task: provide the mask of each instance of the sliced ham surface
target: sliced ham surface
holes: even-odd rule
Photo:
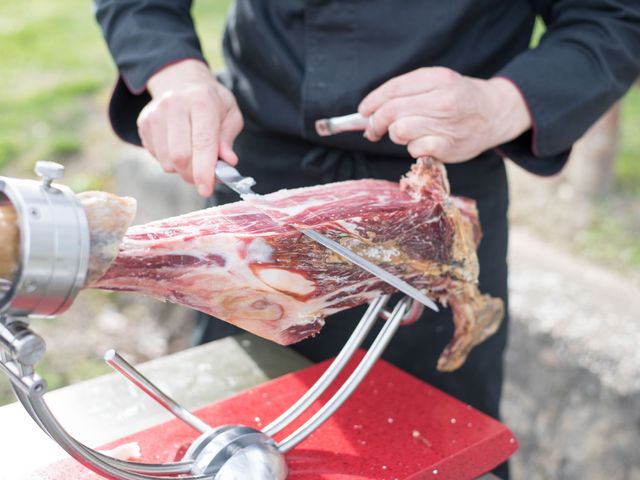
[[[297,342],[320,331],[327,315],[368,302],[391,288],[375,277],[301,234],[297,229],[302,228],[317,230],[398,276],[452,308],[455,326],[454,337],[440,357],[437,368],[447,371],[459,368],[473,347],[495,332],[503,316],[502,301],[480,293],[477,285],[478,265],[476,250],[481,234],[475,204],[472,200],[450,196],[444,168],[437,162],[422,158],[399,183],[369,179],[341,182],[279,192],[129,228],[121,244],[117,257],[103,276],[90,286],[110,290],[133,291],[200,310],[261,336],[285,345]]]

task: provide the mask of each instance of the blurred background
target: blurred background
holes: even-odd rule
[[[568,168],[559,176],[540,180],[510,165],[512,234],[510,257],[513,325],[505,397],[505,419],[521,439],[522,449],[514,461],[516,478],[604,478],[640,478],[640,464],[636,454],[640,445],[640,306],[640,89],[636,87],[597,124],[577,146]],[[198,209],[202,205],[192,190],[164,174],[141,150],[123,145],[110,129],[105,111],[116,72],[93,17],[90,0],[66,0],[53,2],[0,2],[0,175],[31,177],[35,161],[43,159],[63,162],[68,170],[65,182],[76,191],[98,189],[137,196],[141,210],[138,222]],[[70,311],[58,319],[38,322],[35,328],[48,341],[48,354],[40,369],[53,389],[107,372],[101,358],[104,351],[114,346],[135,363],[183,349],[190,344],[191,314],[176,307],[125,295],[91,291],[83,293]],[[194,14],[205,52],[213,68],[221,66],[220,39],[229,0],[195,2]],[[0,376],[0,405],[13,401],[7,382]],[[544,28],[540,23],[531,42],[536,43]]]
[[[177,189],[164,189],[162,185],[153,185],[153,179],[165,177],[150,164],[142,151],[123,145],[110,128],[107,116],[107,105],[117,73],[104,43],[100,29],[94,19],[91,0],[66,0],[59,2],[31,2],[28,9],[16,2],[0,2],[0,171],[2,175],[33,177],[33,166],[37,160],[45,159],[61,162],[66,166],[65,182],[76,192],[93,189],[128,193],[140,199],[141,209],[138,222],[199,208],[201,204],[191,189],[178,183]],[[183,325],[190,320],[177,318],[176,324],[166,324],[164,312],[149,311],[157,306],[148,306],[134,298],[92,291],[85,293],[67,314],[53,322],[43,322],[39,327],[47,340],[50,353],[41,368],[54,388],[108,371],[101,359],[106,347],[116,345],[138,362],[187,346],[190,340]],[[213,66],[221,66],[220,39],[229,1],[196,2],[195,15],[207,57]],[[13,400],[4,379],[0,378],[0,404]],[[141,166],[151,170],[143,182],[129,184],[139,178],[130,171]],[[175,195],[184,196],[184,205],[175,201]],[[162,207],[173,204],[174,212],[164,211]],[[153,201],[139,196],[149,194]],[[144,205],[158,210],[146,211]]]

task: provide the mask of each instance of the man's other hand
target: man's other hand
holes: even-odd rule
[[[238,159],[232,148],[234,140],[243,127],[243,119],[233,94],[216,80],[206,64],[198,60],[186,59],[168,66],[153,75],[146,85],[153,99],[141,112],[137,121],[138,130],[144,147],[158,160],[166,172],[177,172],[185,181],[196,184],[199,194],[206,197],[212,194],[216,161],[220,158],[233,165],[237,164]]]
[[[514,139],[531,128],[532,121],[525,101],[517,87],[509,80],[502,78],[483,80],[464,76],[446,68],[435,67],[419,69],[391,79],[370,93],[361,103],[358,110],[364,116],[371,117],[370,124],[365,133],[365,137],[372,141],[378,141],[386,132],[394,143],[407,146],[409,152],[414,158],[430,156],[447,163],[456,163],[470,160],[485,151]]]

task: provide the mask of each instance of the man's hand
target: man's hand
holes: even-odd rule
[[[160,163],[166,172],[177,172],[185,181],[196,184],[199,194],[206,197],[212,193],[216,161],[220,158],[233,165],[237,164],[238,159],[232,148],[234,140],[243,127],[243,120],[233,94],[218,82],[204,62],[189,59],[181,61],[164,68],[152,76],[146,85],[153,99],[142,111],[137,120],[138,129],[143,145]]]
[[[414,158],[430,156],[444,162],[455,163],[470,160],[485,151],[514,139],[531,128],[532,121],[525,102],[517,87],[508,80],[500,78],[484,80],[463,76],[447,68],[436,67],[419,69],[390,80],[369,94],[361,103],[358,110],[362,115],[370,117],[370,124],[365,133],[365,137],[372,141],[377,141],[387,132],[394,143],[407,146],[409,152]]]

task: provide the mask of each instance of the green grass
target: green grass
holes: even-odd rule
[[[37,365],[37,370],[40,375],[47,380],[49,392],[64,386],[113,372],[112,370],[105,362],[100,359],[90,359],[78,358],[74,359],[72,368],[51,364],[46,357]]]
[[[623,191],[634,195],[640,199],[640,90],[636,88],[626,95],[622,103],[622,111],[621,132],[619,156],[616,165],[616,178],[618,187]]]
[[[541,17],[537,16],[530,44],[532,48],[538,45],[543,34],[545,33],[546,29],[545,25]]]
[[[48,357],[44,357],[37,365],[36,369],[38,374],[42,376],[47,382],[48,391],[52,391],[65,386],[112,372],[111,368],[103,361],[99,359],[75,358],[65,358],[63,364],[59,364],[60,361],[52,363]],[[0,406],[8,404],[16,401],[8,381],[4,378],[0,378]]]
[[[226,19],[226,15],[232,2],[231,0],[216,0],[212,1],[194,1],[194,7],[193,14],[196,26],[205,55],[212,68],[218,68],[222,66],[221,42],[222,38],[222,33]]]
[[[62,0],[58,2],[30,2],[28,8],[20,2],[0,2],[0,118],[0,170],[12,166],[14,171],[28,171],[36,160],[44,158],[63,161],[82,155],[85,149],[83,143],[83,130],[90,115],[97,111],[101,112],[107,129],[106,107],[109,91],[116,77],[116,70],[106,48],[99,28],[94,19],[91,0]],[[196,2],[195,13],[204,48],[212,66],[216,67],[221,65],[220,42],[222,28],[229,1],[216,0],[211,2]]]
[[[608,208],[604,207],[594,213],[589,227],[583,231],[577,232],[574,241],[574,248],[578,254],[591,258],[617,270],[630,271],[640,268],[640,223],[631,221],[620,216],[612,216]]]
[[[7,165],[12,161],[23,162],[27,168],[40,158],[63,161],[67,158],[82,151],[80,129],[89,112],[87,103],[82,100],[99,91],[101,87],[99,82],[89,79],[79,80],[69,79],[61,83],[36,92],[29,92],[9,98],[0,98],[0,147],[0,161],[0,165]]]
[[[91,2],[76,0],[60,2],[35,2],[27,7],[15,2],[1,2],[0,8],[0,59],[3,74],[0,78],[0,168],[11,164],[29,168],[39,158],[63,160],[82,152],[81,130],[99,92],[107,87],[115,72],[109,61],[98,30],[91,16]]]

